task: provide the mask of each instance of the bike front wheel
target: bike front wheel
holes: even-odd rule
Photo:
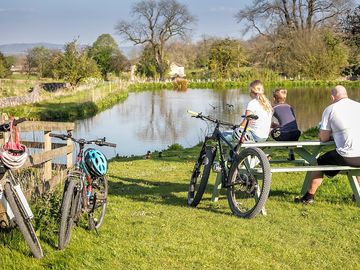
[[[35,233],[35,231],[27,214],[17,194],[14,190],[9,183],[6,183],[4,188],[5,192],[5,195],[10,207],[14,214],[15,222],[19,228],[23,235],[26,242],[30,248],[31,251],[35,258],[43,258],[43,252],[39,241]]]
[[[71,179],[67,179],[65,183],[64,190],[61,207],[61,219],[59,232],[58,239],[58,248],[62,251],[69,242],[72,228],[74,225],[75,218],[77,214],[79,206],[79,197],[80,193],[77,189],[76,185],[77,181]]]
[[[89,229],[91,230],[95,229],[99,229],[103,222],[105,215],[107,205],[108,185],[108,179],[104,176],[94,179],[92,185],[92,193],[90,197],[88,209],[89,209],[88,215],[89,217]]]
[[[270,165],[266,156],[262,150],[258,148],[244,148],[233,162],[230,169],[229,178],[229,185],[227,189],[227,196],[229,205],[232,211],[236,216],[244,218],[253,218],[262,210],[268,197],[270,189],[271,177]]]
[[[188,193],[188,206],[196,207],[200,202],[205,191],[214,157],[214,153],[212,147],[208,146],[203,148],[195,164],[190,181]]]

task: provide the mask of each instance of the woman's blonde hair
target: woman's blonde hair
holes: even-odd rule
[[[286,89],[278,88],[273,91],[273,96],[275,100],[276,103],[282,103],[286,101],[287,94],[287,90]]]
[[[251,82],[249,86],[249,91],[252,93],[256,94],[258,100],[263,109],[268,112],[272,112],[272,108],[271,104],[264,94],[264,87],[261,81],[260,80],[256,80],[252,82]]]

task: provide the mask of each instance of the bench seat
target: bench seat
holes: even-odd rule
[[[343,171],[356,170],[360,170],[360,168],[353,167],[349,166],[337,166],[327,165],[324,165],[320,166],[308,166],[288,167],[271,167],[271,172],[273,173],[277,173],[277,172],[281,173],[286,172],[301,172],[320,171]]]

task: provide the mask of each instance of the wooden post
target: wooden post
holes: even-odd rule
[[[51,160],[44,162],[44,181],[50,180],[52,176],[52,171]],[[51,138],[49,135],[51,131],[44,131],[44,152],[50,151],[51,149]]]
[[[9,134],[7,132],[2,132],[0,135],[0,146],[4,145],[6,141],[7,143],[9,136]],[[1,124],[2,124],[8,121],[8,117],[6,113],[2,113],[1,120]]]
[[[68,154],[67,155],[67,169],[71,168],[73,165],[73,152],[72,152]],[[67,144],[68,146],[71,145],[69,146],[73,145],[73,141],[71,139],[67,139]],[[73,131],[71,130],[67,130],[68,133]]]

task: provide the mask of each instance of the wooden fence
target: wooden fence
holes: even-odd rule
[[[34,154],[30,155],[27,161],[21,169],[30,167],[41,168],[43,173],[36,186],[29,187],[25,192],[28,198],[34,191],[39,194],[46,192],[52,189],[65,178],[65,174],[66,170],[62,169],[53,170],[54,160],[56,158],[62,157],[66,158],[66,164],[62,165],[67,169],[73,166],[73,154],[74,146],[71,140],[68,140],[64,143],[52,143],[49,134],[53,131],[65,133],[74,131],[74,123],[56,122],[32,121],[25,121],[17,125],[20,133],[20,138],[22,132],[39,132],[43,134],[42,140],[36,141],[27,141],[21,140],[21,143],[32,149],[42,149]],[[4,133],[0,141],[1,146],[7,139],[8,133]]]

